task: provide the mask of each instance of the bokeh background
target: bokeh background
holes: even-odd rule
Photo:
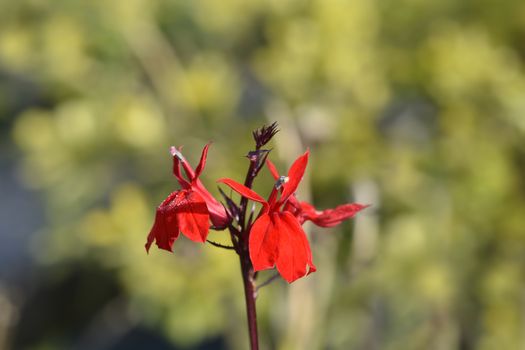
[[[272,143],[272,156],[283,171],[308,146],[312,157],[299,195],[322,209],[355,200],[373,205],[356,220],[326,231],[308,227],[318,272],[291,285],[279,280],[261,290],[258,304],[262,348],[268,349],[525,349],[525,1],[438,0],[248,0],[74,0],[0,0],[0,349],[246,349],[248,344],[238,260],[231,252],[178,239],[174,254],[154,250],[148,257],[143,246],[158,203],[177,186],[170,172],[169,145],[185,145],[185,156],[195,163],[205,142],[214,141],[203,180],[216,195],[215,179],[223,176],[242,180],[253,129],[276,120],[282,129]],[[270,182],[266,173],[257,188],[264,194]],[[227,241],[224,233],[211,233],[211,239]]]

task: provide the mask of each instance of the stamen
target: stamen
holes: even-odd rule
[[[275,186],[276,189],[280,189],[280,188],[283,184],[288,182],[289,181],[289,177],[285,176],[280,176],[278,180],[276,181]]]
[[[175,157],[177,157],[180,161],[184,161],[184,158],[180,151],[177,150],[175,146],[171,146],[170,149],[170,154]]]

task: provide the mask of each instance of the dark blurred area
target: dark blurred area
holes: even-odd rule
[[[243,179],[253,129],[277,120],[280,130],[272,143],[272,158],[283,170],[309,146],[312,156],[298,196],[322,209],[353,201],[372,204],[357,219],[326,231],[307,226],[318,272],[289,285],[280,280],[264,288],[257,299],[262,349],[519,349],[525,346],[525,7],[524,1],[312,0],[227,1],[138,0],[92,1],[0,0],[0,349],[244,349],[248,345],[239,264],[232,253],[179,239],[173,254],[154,250],[148,256],[143,248],[158,203],[177,186],[171,174],[169,145],[184,146],[184,154],[194,164],[205,142],[213,141],[203,181],[216,196],[216,178]],[[255,188],[262,193],[271,180],[265,173]],[[226,233],[213,233],[216,242],[228,242]]]

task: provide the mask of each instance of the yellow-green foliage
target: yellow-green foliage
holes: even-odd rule
[[[521,1],[312,0],[228,1],[139,0],[93,1],[1,0],[0,5],[0,70],[28,82],[45,103],[26,105],[16,116],[11,135],[23,154],[19,164],[26,184],[44,193],[48,224],[30,245],[42,265],[90,261],[112,272],[125,289],[131,311],[142,324],[162,330],[174,343],[191,344],[222,333],[232,348],[247,348],[240,274],[235,254],[179,239],[173,255],[153,249],[147,256],[143,247],[157,204],[177,186],[170,172],[169,145],[185,145],[185,155],[194,163],[204,143],[214,141],[203,180],[216,195],[215,180],[225,175],[241,181],[252,128],[276,120],[281,123],[272,154],[283,171],[298,153],[310,146],[312,156],[302,194],[311,195],[316,205],[325,208],[357,197],[372,204],[355,226],[347,223],[333,230],[311,230],[313,250],[318,272],[290,286],[278,282],[262,290],[258,299],[261,337],[264,347],[282,349],[451,349],[460,348],[513,349],[523,348],[525,268],[525,73],[524,68],[525,4]],[[10,96],[0,87],[0,114],[25,96]],[[210,238],[224,243],[229,239],[225,233],[212,233]]]

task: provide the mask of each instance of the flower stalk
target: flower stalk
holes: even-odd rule
[[[259,350],[257,323],[256,304],[256,292],[254,271],[251,263],[248,254],[239,254],[243,282],[247,316],[248,328],[250,343],[250,350]]]
[[[239,211],[238,222],[241,228],[240,237],[240,245],[237,251],[240,261],[244,289],[247,317],[250,345],[250,350],[258,350],[258,337],[256,307],[256,302],[257,292],[255,284],[255,280],[256,276],[250,259],[248,242],[249,230],[251,222],[246,222],[246,218],[248,198],[242,197],[239,207]],[[264,163],[268,155],[269,151],[260,152],[260,148],[264,146],[277,131],[275,122],[271,127],[262,129],[253,133],[256,144],[256,151],[248,153],[248,158],[250,162],[245,179],[244,185],[248,188],[251,188],[254,180],[261,168],[261,163]],[[263,159],[261,160],[261,154]]]

